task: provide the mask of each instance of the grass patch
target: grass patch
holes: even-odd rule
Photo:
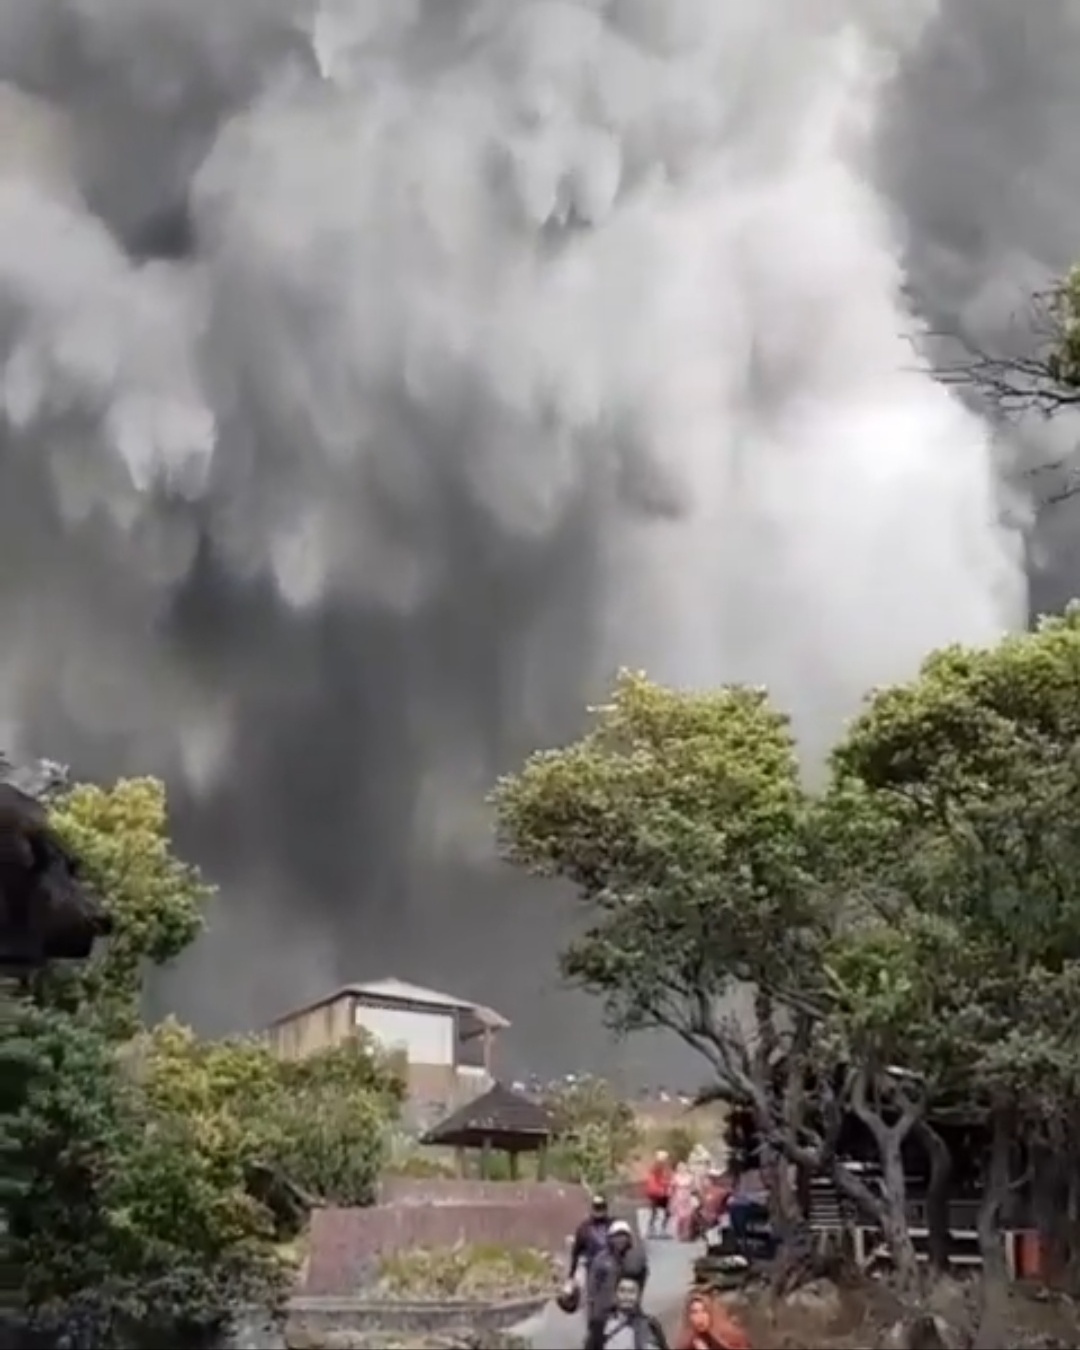
[[[407,1300],[474,1299],[478,1301],[525,1297],[551,1293],[556,1283],[556,1271],[550,1254],[537,1250],[508,1248],[493,1244],[463,1243],[449,1247],[412,1249],[379,1257],[376,1285],[379,1296]]]

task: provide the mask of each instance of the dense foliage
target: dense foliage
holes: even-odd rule
[[[211,890],[169,847],[163,789],[150,779],[77,789],[54,805],[53,820],[109,906],[117,929],[102,953],[83,969],[50,970],[29,996],[10,1003],[0,1056],[4,1088],[0,1132],[8,1232],[5,1261],[18,1303],[34,1323],[58,1326],[99,1349],[193,1336],[222,1320],[237,1303],[273,1301],[285,1291],[291,1272],[281,1246],[302,1220],[306,1196],[351,1203],[369,1202],[403,1090],[400,1075],[360,1040],[297,1065],[280,1063],[259,1040],[203,1041],[172,1020],[148,1030],[139,1024],[140,983],[148,966],[174,959],[199,932]]]
[[[983,1122],[994,1144],[987,1151],[982,1222],[986,1261],[999,1261],[993,1229],[1016,1191],[1021,1160],[1045,1201],[1039,1220],[1062,1264],[1080,1255],[1080,1232],[1070,1230],[1080,1197],[1080,1161],[1071,1127],[1080,1097],[1080,614],[1073,612],[984,651],[951,648],[932,655],[912,682],[873,693],[832,754],[825,783],[815,792],[805,787],[788,722],[761,690],[740,688],[681,694],[626,673],[582,741],[535,755],[493,795],[504,851],[512,862],[572,882],[585,905],[586,924],[563,958],[568,977],[601,997],[615,1028],[666,1027],[702,1054],[718,1092],[751,1107],[771,1160],[831,1171],[842,1190],[885,1230],[908,1279],[919,1282],[906,1226],[900,1147],[911,1132],[927,1138],[934,1110],[948,1104]],[[835,1156],[840,1125],[853,1112],[877,1142],[886,1185],[873,1195]],[[799,1220],[794,1196],[784,1194],[788,1167],[771,1173],[779,1211]]]

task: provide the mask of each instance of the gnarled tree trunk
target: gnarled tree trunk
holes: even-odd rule
[[[897,1085],[889,1085],[901,1102],[896,1122],[888,1125],[880,1112],[870,1102],[870,1090],[873,1085],[869,1072],[860,1070],[855,1077],[852,1089],[852,1108],[874,1137],[882,1169],[882,1188],[880,1222],[895,1270],[899,1293],[916,1305],[922,1301],[925,1292],[923,1277],[907,1220],[907,1197],[902,1155],[903,1142],[921,1116],[923,1105],[921,1092],[903,1093]]]
[[[991,1143],[977,1225],[982,1269],[981,1297],[973,1350],[1008,1350],[1009,1338],[1007,1333],[1010,1278],[1000,1221],[1009,1198],[1011,1183],[1012,1120],[1006,1111],[998,1109],[991,1113]]]
[[[929,1166],[929,1181],[927,1199],[928,1252],[931,1272],[940,1276],[949,1272],[951,1246],[949,1192],[952,1175],[952,1159],[948,1146],[937,1131],[923,1118],[913,1124],[912,1133],[924,1150]]]

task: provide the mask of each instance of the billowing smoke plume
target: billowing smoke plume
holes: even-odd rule
[[[1080,114],[1080,10],[1068,0],[1055,0],[1022,10],[1006,0],[944,0],[938,21],[928,25],[886,100],[878,160],[880,179],[904,210],[907,239],[905,258],[913,299],[934,333],[960,340],[944,344],[941,359],[950,372],[962,366],[964,350],[994,355],[1032,352],[1031,295],[1049,287],[1080,255],[1080,177],[1070,129]],[[1080,418],[1075,412],[1048,420],[1035,410],[1020,418],[1010,417],[1009,432],[1021,448],[1020,466],[1032,473],[1027,484],[1037,502],[1054,502],[1040,517],[1030,556],[1034,607],[1041,611],[1060,607],[1080,590],[1080,573],[1075,488]]]
[[[938,305],[979,295],[1002,250],[1024,251],[1021,179],[996,166],[994,44],[1019,41],[1019,8],[990,0],[938,6],[924,0],[278,0],[55,0],[0,8],[0,465],[0,717],[12,734],[85,770],[157,769],[187,791],[187,842],[226,888],[210,942],[182,979],[181,1002],[213,1023],[251,1021],[342,980],[389,973],[448,986],[508,1011],[527,1059],[566,1065],[587,1052],[571,1007],[553,993],[553,905],[493,865],[481,798],[493,775],[530,747],[571,733],[585,703],[618,663],[640,663],[670,681],[765,680],[793,710],[809,746],[821,746],[872,682],[905,674],[935,643],[992,637],[1025,614],[1021,541],[998,487],[1005,461],[986,427],[922,367],[919,319],[908,310],[905,246]],[[1040,74],[1031,55],[1002,107],[1002,156],[1036,157],[1008,132]],[[988,104],[960,105],[950,63],[959,63]],[[987,163],[944,161],[969,136]],[[996,173],[1014,205],[997,235]],[[1042,25],[1058,8],[1047,0],[1022,21]]]

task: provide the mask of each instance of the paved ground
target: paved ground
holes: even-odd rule
[[[650,1274],[646,1292],[646,1304],[650,1312],[667,1322],[681,1305],[692,1282],[692,1265],[700,1250],[698,1244],[678,1242],[669,1239],[648,1241]],[[574,1350],[582,1344],[584,1337],[584,1323],[582,1315],[566,1316],[552,1302],[540,1316],[514,1329],[517,1333],[530,1339],[534,1350]],[[638,1224],[645,1218],[643,1210]]]

